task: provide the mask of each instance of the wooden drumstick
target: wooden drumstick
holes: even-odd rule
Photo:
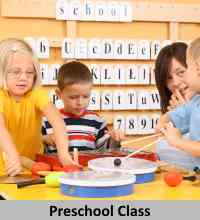
[[[73,150],[73,158],[75,162],[75,163],[79,164],[78,150],[79,149],[75,148]]]
[[[151,146],[155,144],[161,140],[161,138],[158,139],[144,146],[130,154],[125,157],[125,158],[129,158],[134,155],[138,153]]]
[[[126,141],[122,141],[121,144],[122,145],[126,145],[131,144],[137,142],[138,142],[152,138],[159,137],[163,135],[160,133],[158,134],[156,134],[148,136],[135,139]]]

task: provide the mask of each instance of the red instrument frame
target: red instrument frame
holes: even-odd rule
[[[82,166],[86,166],[88,165],[88,161],[93,159],[105,157],[123,157],[129,155],[125,152],[120,151],[104,152],[86,151],[81,151],[83,152],[79,152],[79,162]],[[36,162],[43,162],[47,163],[53,167],[54,166],[62,166],[58,159],[59,158],[55,155],[46,155],[38,154],[36,157]],[[144,159],[151,161],[156,161],[158,160],[158,156],[155,153],[151,152],[141,152],[132,156],[132,157]]]

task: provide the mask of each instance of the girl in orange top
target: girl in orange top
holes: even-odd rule
[[[48,94],[39,85],[40,79],[39,64],[35,57],[31,48],[26,42],[18,39],[8,39],[0,42],[0,173],[5,172],[9,175],[14,176],[18,174],[22,171],[22,165],[20,160],[20,156],[24,156],[34,160],[36,153],[41,152],[42,148],[41,127],[41,121],[42,115],[46,116],[52,125],[54,130],[59,159],[63,165],[72,163],[76,163],[71,158],[68,152],[68,142],[66,142],[67,137],[65,134],[65,126],[59,114],[54,106],[49,101]],[[3,151],[6,159],[3,158]]]

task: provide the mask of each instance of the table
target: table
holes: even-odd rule
[[[104,198],[96,199],[101,200],[109,199],[116,200],[200,200],[200,183],[195,183],[187,181],[183,181],[178,187],[171,187],[167,186],[163,180],[163,173],[157,174],[155,180],[151,182],[142,184],[136,184],[135,186],[134,193],[130,195],[126,196],[108,198]],[[0,184],[0,194],[3,193],[7,199],[20,200],[85,200],[89,198],[81,198],[75,197],[65,196],[60,193],[59,188],[55,188],[49,187],[44,184],[30,186],[18,189],[15,184]]]

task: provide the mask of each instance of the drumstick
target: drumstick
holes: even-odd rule
[[[75,148],[73,150],[73,158],[76,163],[79,164],[78,150],[79,149]]]
[[[151,146],[155,144],[161,140],[161,138],[158,139],[144,146],[130,154],[125,157],[126,158],[128,158],[138,153]]]
[[[121,145],[125,145],[135,143],[133,142],[138,142],[148,139],[158,137],[163,135],[161,133],[157,133],[159,134],[156,134],[144,137],[138,138],[133,140],[123,141],[122,140]]]

